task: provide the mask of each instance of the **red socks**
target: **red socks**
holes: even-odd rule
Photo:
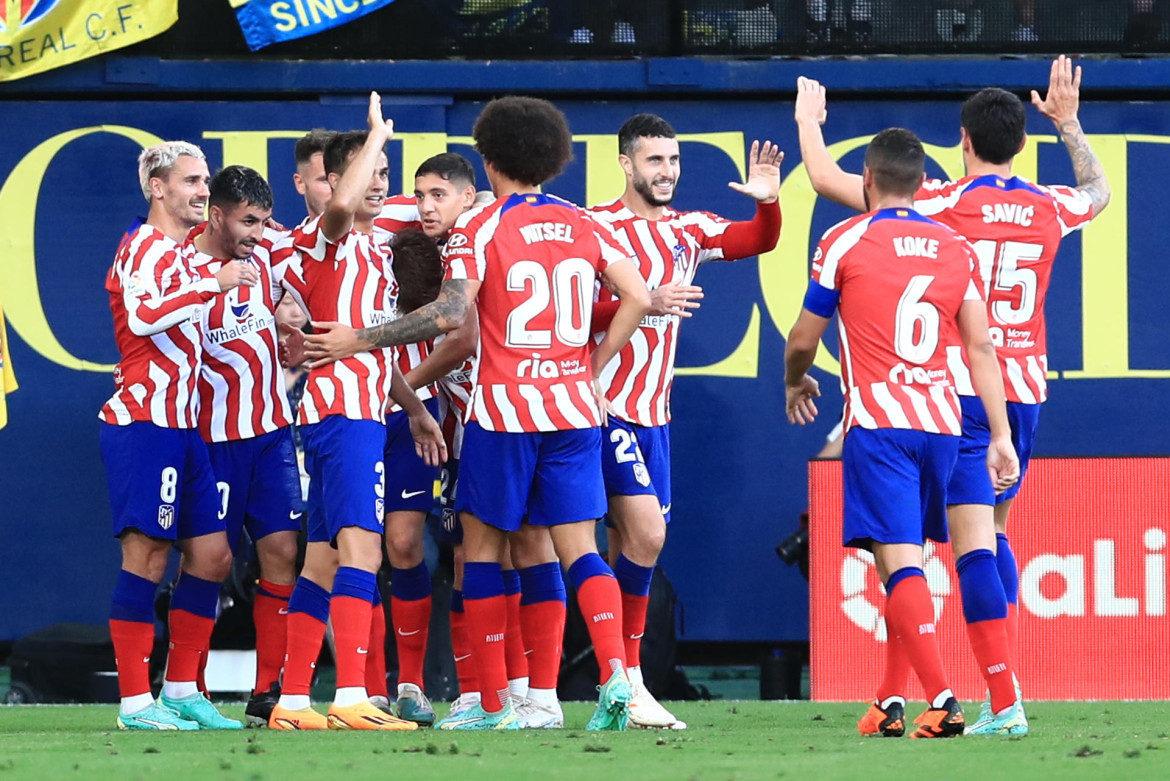
[[[465,613],[461,610],[457,612],[453,609],[450,613],[450,619],[452,646],[454,660],[459,687],[459,692],[463,694],[480,691],[475,672],[475,665],[473,660]]]
[[[281,585],[260,578],[254,601],[253,616],[256,633],[256,681],[254,693],[267,692],[271,685],[279,681],[285,655],[287,636],[288,601],[293,589],[293,584]]]
[[[974,655],[989,688],[992,712],[997,713],[1011,706],[1015,701],[1015,691],[1009,659],[1007,639],[1007,619],[993,619],[966,624]]]
[[[120,696],[124,698],[151,692],[149,667],[155,636],[153,623],[109,619],[109,627],[115,652]]]
[[[911,668],[910,661],[899,639],[889,625],[889,597],[886,601],[887,625],[887,635],[885,668],[882,681],[877,691],[877,701],[879,706],[892,697],[900,697],[905,699],[908,679]]]
[[[527,659],[530,688],[543,689],[555,689],[558,681],[566,619],[566,604],[558,599],[520,606],[519,616]]]
[[[596,575],[585,579],[577,589],[578,603],[594,646],[594,651],[600,668],[601,684],[606,683],[616,668],[626,666],[625,651],[622,635],[622,599],[617,580],[611,576]]]
[[[502,595],[478,599],[467,599],[465,591],[464,602],[465,614],[470,646],[480,686],[482,707],[487,712],[497,712],[503,708],[509,696],[507,670],[505,660],[505,634],[507,623],[506,598]]]
[[[528,660],[525,653],[526,648],[522,630],[521,607],[521,593],[505,594],[506,615],[505,657],[508,681],[520,678],[528,677],[530,673]]]
[[[423,673],[432,605],[431,595],[415,600],[405,600],[391,596],[391,614],[394,627],[399,666],[398,683],[411,683],[423,688]]]
[[[386,641],[387,625],[383,604],[380,600],[377,604],[372,605],[370,637],[366,662],[366,669],[365,684],[368,696],[372,697],[376,696],[389,697],[387,682],[386,659]]]
[[[1009,602],[1007,606],[1008,610],[1006,627],[1008,648],[1010,663],[1013,670],[1017,670],[1018,661],[1019,657],[1018,652],[1019,646],[1018,625],[1018,604]]]
[[[288,614],[287,631],[288,637],[281,690],[282,694],[297,695],[309,695],[314,671],[321,649],[326,629],[326,623],[308,613],[296,612]]]
[[[917,675],[929,700],[933,703],[940,694],[949,688],[943,668],[935,628],[934,608],[925,578],[919,574],[901,578],[888,594],[886,620],[890,633],[897,636],[904,652]]]
[[[621,595],[622,607],[622,622],[625,653],[627,665],[633,667],[640,665],[640,649],[645,627],[649,596],[640,596],[627,593],[623,591]]]
[[[368,599],[335,594],[330,598],[330,614],[333,624],[337,674],[337,688],[364,687],[366,676],[366,660],[369,652],[372,605]]]
[[[209,649],[211,635],[214,628],[215,620],[182,610],[172,608],[169,612],[168,621],[170,636],[170,649],[167,665],[166,680],[176,682],[197,681],[201,663]]]

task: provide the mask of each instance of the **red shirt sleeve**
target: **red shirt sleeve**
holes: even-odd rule
[[[771,203],[758,203],[755,217],[750,221],[734,222],[728,226],[722,237],[723,258],[731,260],[754,256],[774,249],[778,241],[781,229],[782,219],[779,201]]]

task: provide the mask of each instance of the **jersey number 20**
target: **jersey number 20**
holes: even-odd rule
[[[558,341],[572,348],[586,345],[590,335],[592,297],[596,273],[594,267],[584,258],[569,258],[556,263],[551,273],[541,264],[531,260],[519,260],[509,268],[506,280],[508,292],[523,292],[531,288],[530,297],[511,312],[507,319],[506,342],[509,347],[522,348],[548,348],[552,346],[552,333],[549,329],[529,328],[532,321],[545,312],[551,303],[554,309],[554,327]]]

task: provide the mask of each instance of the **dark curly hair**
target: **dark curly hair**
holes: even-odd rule
[[[547,100],[528,97],[510,96],[490,101],[476,120],[472,133],[479,154],[505,177],[526,185],[540,185],[557,176],[572,158],[572,141],[567,121],[563,113]]]
[[[439,248],[435,240],[425,235],[422,231],[410,229],[397,233],[390,243],[393,252],[392,268],[399,286],[398,308],[403,315],[437,299],[444,274]]]
[[[631,117],[625,121],[619,130],[619,153],[632,158],[642,138],[676,138],[675,129],[665,120],[659,116],[649,113],[641,113]]]
[[[240,165],[231,165],[220,170],[212,180],[209,187],[209,205],[217,206],[222,209],[243,204],[247,204],[263,210],[272,209],[274,200],[272,191],[267,181],[256,170]]]

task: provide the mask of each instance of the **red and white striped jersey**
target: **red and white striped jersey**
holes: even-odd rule
[[[928,180],[916,195],[915,209],[959,232],[971,242],[979,259],[992,341],[996,346],[1008,401],[1036,404],[1047,399],[1047,362],[1044,306],[1053,265],[1062,237],[1087,225],[1093,216],[1091,197],[1082,190],[1065,186],[1041,186],[1017,177],[970,176],[955,182]],[[961,348],[954,349],[949,356],[961,395],[975,395]]]
[[[319,218],[304,222],[294,230],[285,245],[274,250],[274,271],[314,321],[338,321],[359,330],[396,319],[397,286],[392,273],[389,250],[369,235],[352,230],[338,242],[330,242],[319,230]],[[315,423],[330,415],[342,415],[349,419],[383,421],[392,377],[393,348],[383,348],[353,356],[310,371],[299,410],[299,423]]]
[[[204,440],[216,442],[246,439],[275,431],[292,423],[292,415],[285,389],[284,374],[278,356],[279,337],[275,317],[276,308],[284,292],[281,281],[272,271],[272,248],[289,234],[266,228],[262,239],[247,262],[258,271],[259,279],[255,287],[240,286],[212,300],[205,309],[204,322],[203,362],[199,380],[200,408],[199,427]],[[193,230],[181,250],[187,263],[204,277],[212,277],[227,261],[199,252],[194,239],[205,227],[201,226]]]
[[[422,226],[417,204],[417,199],[412,195],[403,194],[387,197],[379,216],[375,218],[373,234],[376,241],[384,245],[389,243],[398,232],[409,229],[421,230]]]
[[[476,356],[472,355],[460,365],[438,380],[435,394],[440,400],[440,422],[446,435],[451,458],[456,459],[460,457],[463,434],[462,421],[466,418],[474,383]],[[444,339],[446,335],[440,335],[435,341],[436,346]]]
[[[650,290],[671,283],[688,285],[692,283],[699,265],[707,261],[724,259],[723,237],[731,222],[707,212],[679,212],[666,208],[661,220],[653,221],[637,216],[619,200],[587,209],[590,216],[608,225],[633,247],[639,269]],[[646,315],[629,341],[602,372],[601,383],[617,417],[643,427],[664,425],[670,422],[670,392],[674,376],[679,317]],[[617,297],[602,285],[598,294],[599,301],[612,301]]]
[[[122,240],[106,281],[114,323],[115,337],[121,358],[114,374],[117,390],[103,407],[98,416],[109,424],[127,425],[135,421],[146,421],[165,428],[193,429],[198,425],[199,401],[197,386],[202,353],[202,317],[204,305],[221,293],[217,279],[205,279],[189,267],[180,254],[178,244],[149,224],[139,223],[132,226]]]
[[[450,279],[470,279],[482,282],[476,301],[480,326],[479,358],[467,417],[488,430],[515,432],[569,430],[599,426],[601,418],[591,388],[590,348],[592,308],[595,282],[606,267],[632,254],[611,231],[588,217],[582,209],[562,199],[542,194],[517,194],[462,214],[443,249]]]
[[[891,208],[857,216],[836,225],[824,235],[815,253],[805,309],[827,318],[837,309],[846,427],[911,429],[958,436],[961,432],[961,411],[946,357],[948,348],[961,344],[957,317],[964,300],[983,300],[976,259],[969,245],[955,232],[906,208]]]

